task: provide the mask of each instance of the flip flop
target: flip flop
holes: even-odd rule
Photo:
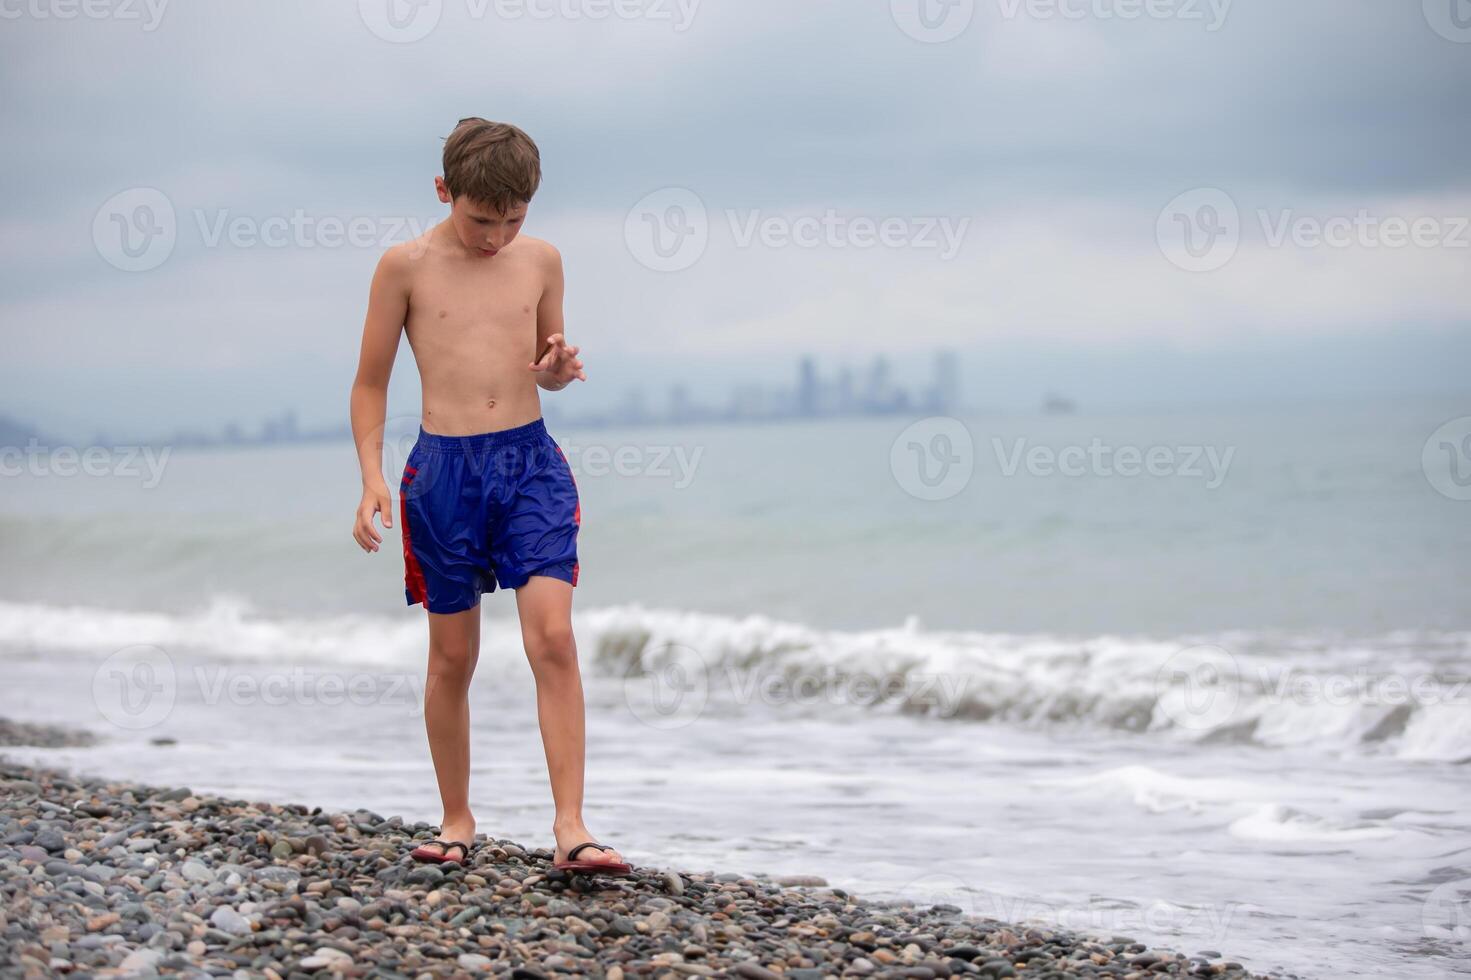
[[[575,860],[577,854],[585,848],[591,847],[606,851],[614,849],[592,841],[586,841],[570,849],[567,861],[554,863],[554,868],[561,871],[571,873],[602,874],[613,876],[625,876],[631,873],[631,865],[625,863],[581,861]]]
[[[471,850],[470,846],[460,841],[449,841],[436,838],[421,845],[410,852],[410,856],[416,861],[426,863],[444,863],[452,861],[463,865],[468,861]],[[447,856],[452,848],[462,848],[462,858],[457,860]],[[431,849],[431,845],[440,845],[440,850],[436,851]]]

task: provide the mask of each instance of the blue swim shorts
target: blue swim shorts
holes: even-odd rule
[[[445,436],[421,431],[404,467],[400,496],[407,604],[421,603],[432,613],[451,613],[475,607],[483,593],[522,587],[532,575],[551,576],[576,586],[579,569],[576,546],[580,520],[580,502],[569,462],[540,419],[516,428],[468,436]]]

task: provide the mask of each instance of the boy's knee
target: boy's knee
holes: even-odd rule
[[[531,624],[523,629],[523,638],[527,654],[534,664],[542,664],[552,666],[569,666],[576,663],[575,641],[570,623],[561,622]]]
[[[431,643],[429,653],[429,672],[443,677],[447,680],[467,680],[474,669],[479,652],[464,644]]]

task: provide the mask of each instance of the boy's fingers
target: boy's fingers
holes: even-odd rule
[[[380,510],[382,517],[384,528],[393,528],[392,509],[391,502],[386,500],[380,500]]]
[[[370,547],[371,543],[379,539],[373,523],[371,513],[365,514],[360,511],[355,535],[365,548]]]

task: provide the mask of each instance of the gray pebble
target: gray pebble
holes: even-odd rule
[[[209,921],[213,926],[223,932],[233,935],[247,935],[252,931],[249,921],[233,908],[227,905],[223,905],[216,908],[210,916]]]
[[[34,844],[51,852],[59,852],[65,850],[67,844],[63,835],[54,830],[46,829],[37,832],[33,840]]]
[[[214,881],[215,875],[208,867],[201,862],[194,860],[186,860],[178,871],[186,880],[195,882],[208,883]]]

